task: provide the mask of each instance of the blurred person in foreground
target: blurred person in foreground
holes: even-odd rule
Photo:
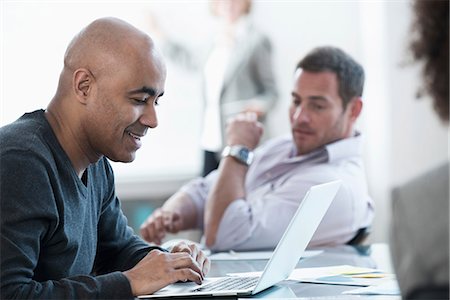
[[[391,245],[392,259],[403,299],[449,299],[449,162],[423,175],[400,187],[393,190],[393,203]],[[415,19],[413,25],[413,38],[410,45],[413,56],[417,62],[423,63],[423,83],[426,91],[432,98],[434,107],[444,126],[448,128],[449,114],[449,1],[429,0],[427,1],[415,1],[414,6]]]
[[[150,294],[171,283],[190,280],[200,284],[209,268],[209,261],[195,245],[182,243],[175,245],[170,254],[167,250],[150,246],[134,234],[121,210],[119,201],[115,193],[113,171],[108,161],[132,162],[149,128],[157,127],[156,105],[163,94],[166,75],[165,66],[150,37],[124,21],[112,17],[94,21],[75,36],[67,48],[56,94],[45,110],[38,110],[24,115],[16,121],[0,129],[1,189],[1,299],[132,299],[137,295]]]
[[[151,30],[161,38],[164,54],[181,66],[185,66],[190,70],[202,70],[202,91],[204,106],[200,145],[203,152],[203,163],[202,176],[206,176],[219,166],[221,152],[226,144],[226,123],[229,118],[243,112],[252,112],[256,113],[260,122],[265,123],[268,115],[276,102],[278,95],[272,63],[272,45],[269,39],[251,20],[252,0],[209,0],[210,12],[219,20],[219,27],[211,39],[210,45],[205,45],[208,49],[206,56],[197,49],[193,51],[181,43],[175,41],[166,34],[157,23],[154,17],[151,18]],[[269,135],[267,131],[264,137]]]
[[[295,71],[289,115],[292,133],[288,136],[272,139],[255,150],[259,142],[263,129],[255,114],[250,113],[239,115],[230,121],[227,131],[227,146],[224,150],[219,169],[204,178],[198,178],[184,186],[159,209],[149,216],[141,227],[141,235],[148,241],[160,243],[166,232],[175,233],[181,230],[197,228],[203,231],[205,245],[214,250],[270,249],[276,246],[291,219],[309,188],[314,185],[340,179],[343,184],[308,246],[330,246],[348,243],[356,236],[358,231],[371,225],[374,212],[373,203],[368,193],[362,154],[362,136],[354,127],[362,109],[362,96],[364,81],[364,71],[361,65],[340,49],[333,47],[318,47],[307,54],[298,64]]]

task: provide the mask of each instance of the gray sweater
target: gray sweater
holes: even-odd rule
[[[105,157],[89,166],[84,175],[84,182],[78,178],[68,157],[61,147],[44,115],[44,111],[40,110],[25,115],[13,123],[0,128],[0,178],[1,222],[1,299],[10,298],[29,299],[99,299],[132,298],[130,285],[126,277],[120,272],[131,268],[153,248],[149,246],[134,234],[121,210],[119,201],[115,194],[113,170]]]

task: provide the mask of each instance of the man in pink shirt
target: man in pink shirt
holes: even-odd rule
[[[362,110],[362,94],[364,82],[364,70],[352,57],[335,47],[319,47],[312,51],[296,65],[289,116],[292,132],[290,136],[275,138],[257,148],[263,129],[255,115],[250,113],[239,115],[230,120],[227,130],[227,145],[224,149],[219,169],[202,178],[195,179],[184,186],[159,209],[149,216],[141,227],[141,234],[147,241],[160,243],[166,232],[175,233],[181,230],[198,228],[204,231],[203,243],[212,250],[224,250],[269,249],[275,247],[306,192],[313,185],[338,179],[342,180],[343,184],[313,238],[309,246],[327,246],[348,243],[363,228],[370,226],[374,212],[372,200],[368,194],[362,157],[362,137],[353,127]]]

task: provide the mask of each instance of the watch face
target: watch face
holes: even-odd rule
[[[232,146],[229,146],[225,147],[222,153],[222,157],[230,156],[235,158],[238,161],[248,166],[252,163],[253,159],[253,152],[244,146],[240,145],[236,145]]]
[[[238,156],[239,154],[240,159],[244,161],[245,163],[248,159],[249,151],[247,148],[241,148],[239,151]]]

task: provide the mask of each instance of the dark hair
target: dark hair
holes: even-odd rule
[[[310,52],[297,64],[296,69],[300,68],[306,71],[313,72],[331,71],[337,75],[339,87],[339,94],[343,102],[344,110],[352,98],[362,96],[365,76],[362,66],[351,57],[339,48],[327,46],[328,47],[319,47],[314,49]]]
[[[412,27],[413,37],[410,46],[414,59],[424,62],[423,71],[423,75],[425,91],[433,97],[435,109],[442,120],[449,121],[449,0],[438,1],[434,0],[427,1],[415,1],[414,5],[415,19]]]

